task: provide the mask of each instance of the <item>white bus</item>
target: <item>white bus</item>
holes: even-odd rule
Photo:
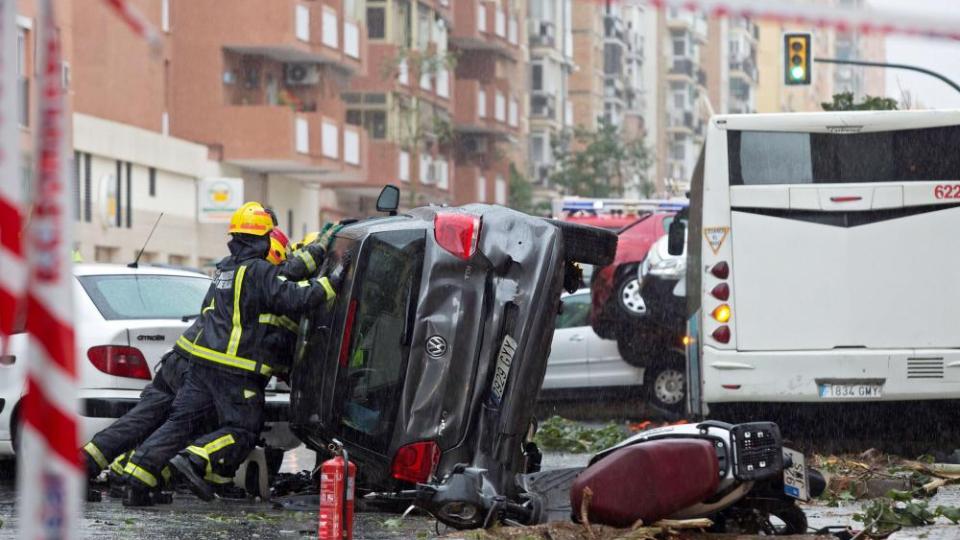
[[[688,349],[689,407],[702,415],[727,403],[819,403],[955,399],[960,397],[960,111],[888,111],[716,116],[710,120],[703,155],[691,182],[688,257]],[[682,248],[683,230],[679,219],[670,234],[674,251]]]

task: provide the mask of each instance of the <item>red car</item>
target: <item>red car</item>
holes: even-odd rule
[[[616,339],[616,326],[644,317],[647,308],[641,295],[641,285],[638,279],[638,267],[645,257],[648,250],[661,236],[665,235],[675,214],[671,212],[654,212],[640,216],[618,231],[619,240],[615,259],[613,263],[594,272],[591,283],[592,302],[591,315],[591,325],[598,335],[606,339]]]

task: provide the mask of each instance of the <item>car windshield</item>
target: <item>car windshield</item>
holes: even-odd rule
[[[78,277],[79,282],[99,311],[106,320],[176,319],[199,313],[211,279],[200,276],[190,276],[155,274],[123,274],[121,275],[91,275]]]
[[[409,351],[409,340],[415,313],[425,246],[425,233],[421,229],[373,234],[365,243],[354,284],[344,332],[344,341],[349,340],[349,347],[340,357],[341,367],[338,388],[347,393],[342,400],[343,411],[341,417],[343,428],[361,445],[376,451],[385,451],[390,441]]]

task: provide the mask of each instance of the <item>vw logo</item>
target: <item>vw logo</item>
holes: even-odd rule
[[[443,356],[447,349],[447,343],[445,339],[438,335],[434,335],[427,340],[426,345],[426,351],[429,356],[435,358]]]

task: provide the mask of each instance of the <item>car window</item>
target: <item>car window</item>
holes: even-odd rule
[[[102,315],[106,320],[179,319],[187,315],[194,315],[199,313],[210,282],[209,278],[197,276],[126,274],[124,275],[95,275],[78,277],[79,282]]]
[[[351,301],[352,325],[350,332],[350,345],[346,357],[340,359],[347,364],[341,372],[347,393],[343,406],[342,423],[348,428],[359,432],[362,444],[374,450],[384,450],[389,443],[392,432],[397,403],[403,384],[409,347],[408,335],[412,330],[412,316],[415,312],[425,245],[425,233],[421,230],[413,230],[374,234],[367,240],[360,262],[361,269],[354,282],[359,291],[354,292],[355,305]]]
[[[562,299],[563,309],[556,319],[556,328],[559,329],[580,327],[589,325],[589,316],[591,307],[589,293],[571,295]]]

